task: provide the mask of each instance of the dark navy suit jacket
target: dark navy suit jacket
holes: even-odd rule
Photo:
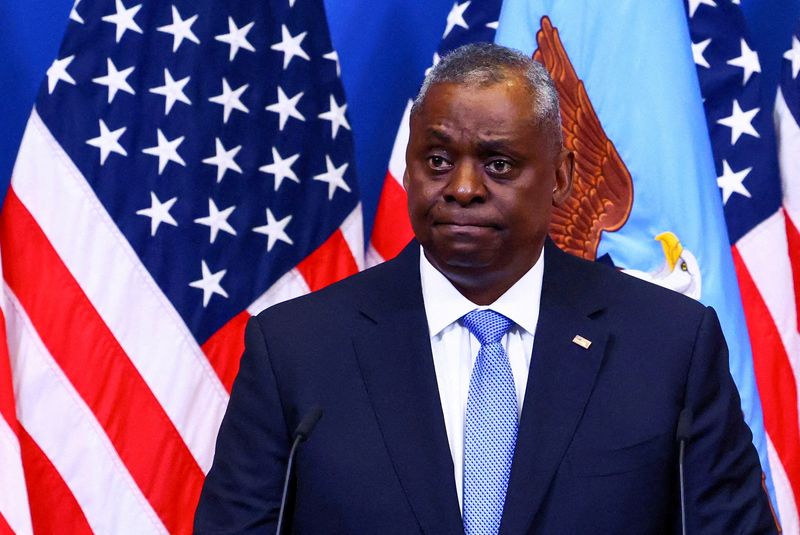
[[[563,253],[547,242],[541,307],[501,529],[502,534],[644,534],[680,531],[676,431],[679,412],[687,406],[695,413],[685,460],[689,534],[775,533],[775,527],[761,480],[761,470],[729,371],[726,347],[715,312],[686,297]],[[288,519],[293,532],[307,534],[463,534],[453,469],[438,392],[420,284],[418,245],[414,242],[396,259],[316,293],[271,307],[250,321],[246,333],[246,348],[219,435],[214,463],[203,489],[194,525],[198,533],[274,533],[292,431],[312,405],[319,404],[325,413],[298,455]],[[571,341],[577,334],[592,342],[587,350]]]

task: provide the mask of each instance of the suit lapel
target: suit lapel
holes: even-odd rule
[[[589,317],[601,309],[584,296],[592,294],[587,275],[577,261],[558,250],[548,240],[540,311],[515,454],[504,511],[501,533],[526,533],[536,513],[540,508],[580,420],[593,387],[604,356],[607,332]],[[577,334],[592,342],[586,350],[572,341]]]
[[[353,341],[362,375],[391,460],[412,509],[424,533],[438,534],[463,533],[453,473],[453,468],[436,380],[420,284],[418,245],[414,242],[394,261],[390,271],[389,284],[381,288],[360,308],[367,326],[360,331]]]

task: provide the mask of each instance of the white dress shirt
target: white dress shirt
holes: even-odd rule
[[[458,320],[463,316],[474,309],[491,309],[509,318],[515,323],[501,341],[508,355],[516,390],[518,411],[521,415],[539,310],[543,275],[544,249],[535,265],[490,306],[478,306],[467,299],[428,261],[421,248],[420,255],[420,271],[425,310],[427,318],[436,376],[449,445],[454,465],[454,474],[459,503],[462,507],[464,436],[466,406],[472,369],[480,348],[480,342]]]

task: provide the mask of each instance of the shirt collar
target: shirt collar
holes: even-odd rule
[[[488,308],[504,315],[532,335],[534,335],[538,319],[543,276],[544,258],[544,248],[535,264],[519,280],[494,302],[487,306],[479,306],[464,297],[443,274],[436,269],[428,260],[420,246],[420,271],[424,303],[430,336],[434,336],[472,310]]]

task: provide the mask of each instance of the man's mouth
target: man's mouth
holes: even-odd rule
[[[459,234],[467,234],[484,232],[488,231],[497,230],[497,226],[487,222],[481,221],[439,221],[434,223],[434,226],[444,231]]]
[[[466,227],[496,228],[498,226],[488,221],[459,219],[447,219],[445,220],[439,220],[434,222],[434,226]]]

